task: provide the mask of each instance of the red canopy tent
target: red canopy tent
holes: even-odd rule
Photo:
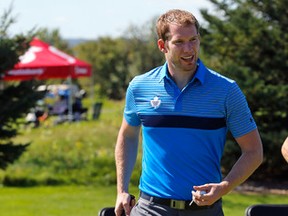
[[[29,50],[22,56],[20,58],[20,62],[14,66],[14,68],[6,72],[3,79],[7,81],[12,80],[19,80],[42,79],[72,78],[84,77],[91,76],[91,65],[74,57],[69,55],[46,43],[36,38],[31,41]]]
[[[15,65],[13,69],[6,71],[2,79],[6,81],[19,81],[35,79],[68,79],[71,86],[71,78],[87,77],[91,76],[91,65],[74,57],[69,55],[46,43],[42,41],[35,37],[30,43],[30,47],[24,55],[20,57],[20,62]],[[70,118],[72,115],[72,96],[70,93],[69,98],[69,112]]]

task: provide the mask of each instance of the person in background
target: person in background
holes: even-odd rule
[[[58,118],[57,119],[55,122],[56,124],[64,122],[67,118],[68,110],[68,100],[66,96],[64,95],[58,95],[58,97],[57,101],[53,104],[51,114],[53,115],[57,115]]]
[[[287,162],[288,164],[288,137],[287,137],[284,142],[281,149],[281,152],[284,158]]]
[[[87,113],[88,109],[84,107],[83,108],[82,101],[82,95],[79,93],[75,95],[74,104],[73,102],[72,108],[74,117],[74,121],[78,121],[82,120],[83,117],[81,116],[86,113]]]
[[[262,142],[245,97],[236,82],[206,67],[199,58],[200,42],[199,24],[196,18],[188,11],[175,9],[167,12],[159,17],[156,25],[158,36],[158,48],[164,55],[166,60],[165,64],[146,73],[135,77],[128,86],[123,119],[115,147],[115,157],[117,176],[117,196],[114,213],[118,216],[125,210],[126,215],[152,215],[156,216],[165,215],[223,216],[221,197],[228,193],[248,178],[262,162],[263,158]],[[222,179],[220,162],[222,156],[228,129],[240,147],[242,153],[228,174]],[[130,204],[129,184],[132,171],[137,157],[139,137],[142,128],[142,172],[139,185],[140,197],[136,205]]]
[[[48,117],[48,114],[45,109],[45,105],[43,100],[38,100],[35,107],[33,108],[31,108],[30,112],[27,114],[25,119],[27,124],[33,123],[35,128],[39,127],[41,122],[45,121]]]

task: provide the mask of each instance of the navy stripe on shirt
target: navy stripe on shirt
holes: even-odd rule
[[[226,126],[226,122],[224,117],[222,118],[197,117],[191,116],[168,115],[167,115],[142,115],[140,116],[143,126],[150,127],[164,127],[185,128],[189,128],[200,129],[213,130],[222,128]]]

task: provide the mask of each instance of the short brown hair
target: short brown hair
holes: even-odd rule
[[[199,23],[198,21],[193,14],[184,10],[174,9],[168,11],[159,17],[156,26],[157,34],[159,39],[167,40],[168,35],[166,34],[169,33],[169,24],[175,24],[183,26],[191,25],[195,25],[196,29],[197,29],[197,33],[199,33]]]

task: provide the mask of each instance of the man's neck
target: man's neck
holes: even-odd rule
[[[181,91],[193,78],[196,73],[198,67],[196,67],[196,69],[192,71],[188,71],[174,72],[169,69],[169,67],[168,66],[169,72],[169,74],[171,78],[176,84]]]

